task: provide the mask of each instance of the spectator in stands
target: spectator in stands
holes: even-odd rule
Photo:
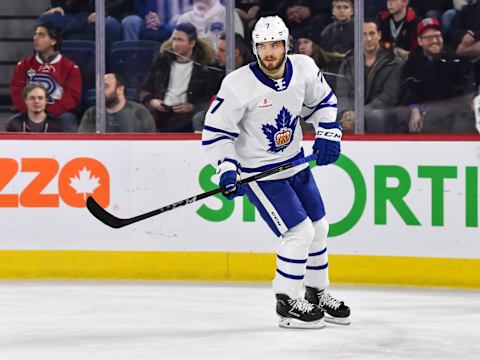
[[[310,28],[306,28],[297,33],[296,46],[296,53],[306,55],[312,57],[317,65],[321,70],[330,86],[334,89],[336,84],[336,78],[335,76],[338,71],[341,62],[344,58],[346,54],[343,54],[325,51],[316,41],[317,37],[314,30]]]
[[[393,112],[395,118],[393,131],[397,132],[426,133],[475,132],[473,111],[470,106],[473,90],[473,85],[470,63],[444,47],[440,23],[437,19],[426,18],[419,23],[417,28],[419,48],[411,54],[403,70],[402,79],[402,102],[404,106],[400,107]]]
[[[456,11],[455,11],[452,0],[413,0],[409,3],[415,12],[421,19],[426,18],[436,18],[441,22],[443,34],[449,33],[455,16]]]
[[[140,92],[140,101],[150,109],[157,125],[157,130],[164,132],[192,132],[192,115],[205,107],[209,99],[206,89],[206,84],[208,71],[206,65],[213,62],[214,52],[203,40],[198,39],[196,29],[191,23],[181,23],[176,25],[175,29],[170,40],[163,44],[159,53],[153,62]]]
[[[245,39],[247,43],[251,42],[251,33],[256,22],[260,17],[273,15],[277,15],[279,6],[278,2],[269,0],[236,0],[235,3],[236,10],[244,24],[245,30]]]
[[[227,59],[227,46],[225,33],[220,38],[215,54],[215,61],[212,66],[209,67],[209,75],[207,81],[207,93],[211,96],[215,95],[219,89],[222,81],[225,76],[225,72]],[[242,36],[238,34],[235,34],[234,62],[235,70],[251,61],[252,61],[252,56],[247,48],[244,40]]]
[[[207,79],[206,92],[211,100],[216,95],[225,76],[226,65],[227,61],[227,46],[225,33],[220,38],[215,54],[215,61],[212,66],[209,66]],[[238,34],[235,34],[235,42],[234,57],[235,69],[247,64],[252,60],[250,53],[247,48],[243,37]],[[195,114],[192,119],[193,125],[193,129],[196,133],[202,131],[205,119],[205,114],[208,107],[208,103],[205,108]]]
[[[400,93],[400,82],[403,63],[393,52],[391,49],[385,49],[380,45],[381,35],[377,25],[373,20],[365,20],[364,25],[365,96],[365,127],[367,132],[383,132],[387,114],[384,110],[397,104]],[[344,76],[338,79],[336,89],[336,95],[338,99],[338,119],[342,125],[345,131],[353,131],[355,126],[354,97],[355,90],[354,77],[354,57],[353,52],[345,59],[340,68],[340,74]]]
[[[464,6],[457,16],[455,21],[454,30],[456,41],[456,52],[461,56],[473,59],[480,57],[480,1],[475,2],[472,2]],[[474,61],[475,77],[477,85],[480,85],[480,61]]]
[[[96,17],[94,0],[52,0],[50,9],[40,16],[39,22],[49,22],[54,24],[60,28],[65,39],[83,39],[94,40],[95,24]],[[105,0],[105,10],[106,14],[105,23],[105,28],[106,48],[108,53],[111,44],[122,39],[122,28],[120,22],[121,19],[132,11],[132,7],[131,0]]]
[[[149,110],[143,105],[126,99],[125,94],[125,81],[117,74],[113,73],[105,74],[105,95],[106,117],[106,132],[134,132],[138,133],[149,132],[155,132],[155,123]],[[81,121],[79,132],[87,133],[96,131],[96,115],[95,106],[91,106],[85,113]]]
[[[235,69],[247,64],[248,62],[253,61],[252,55],[248,49],[242,36],[238,34],[235,34],[234,60],[235,64]],[[221,68],[225,70],[227,59],[227,50],[226,35],[222,34],[219,41],[217,48],[215,52],[215,62],[213,65]]]
[[[46,112],[48,96],[47,91],[44,86],[38,83],[31,83],[26,85],[22,91],[22,95],[25,105],[26,111],[15,115],[11,118],[9,120],[6,127],[6,132],[63,132],[64,130],[59,119]]]
[[[236,10],[247,29],[246,33],[250,32],[253,28],[254,24],[258,18],[258,15],[261,8],[261,4],[262,0],[235,0],[235,6]]]
[[[35,33],[33,39],[34,54],[21,60],[16,65],[10,86],[11,95],[13,103],[18,111],[22,112],[26,112],[26,106],[22,94],[23,89],[29,82],[35,82],[43,84],[48,93],[48,99],[47,112],[59,117],[66,132],[76,132],[78,125],[77,118],[74,112],[79,104],[81,95],[81,74],[77,65],[60,53],[62,39],[61,39],[58,28],[51,24],[38,24],[35,29]]]
[[[155,0],[133,0],[133,14],[126,17],[122,20],[123,32],[123,39],[129,41],[136,41],[140,39],[145,40],[150,40],[162,42],[169,38],[173,30],[173,26],[170,25],[171,20],[176,15],[172,13],[172,5],[171,1],[165,0],[161,1]]]
[[[325,27],[321,34],[321,40],[320,42],[325,50],[342,54],[346,53],[354,47],[354,22],[352,18],[353,14],[353,4],[352,0],[333,0],[332,7],[332,11],[334,22]]]
[[[320,35],[323,30],[331,21],[332,6],[332,1],[298,0],[287,0],[278,8],[281,15],[285,18],[291,33],[294,38],[297,38],[298,32],[307,27],[314,28],[318,33],[318,37],[317,42],[320,43]]]
[[[194,25],[198,34],[198,38],[207,40],[211,46],[215,49],[221,34],[225,32],[226,10],[225,6],[221,4],[219,0],[194,0],[194,6],[192,10],[180,16],[176,24],[186,23],[190,23]],[[244,31],[243,24],[238,14],[235,11],[234,26],[235,33],[239,34],[244,38]]]
[[[420,19],[415,13],[412,8],[408,7],[409,0],[386,0],[388,11],[379,12],[377,21],[379,25],[379,29],[382,35],[382,42],[384,47],[395,49],[396,54],[405,60],[408,56],[409,52],[418,46],[417,41],[416,27]]]

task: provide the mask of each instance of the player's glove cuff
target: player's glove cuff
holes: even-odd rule
[[[231,159],[224,159],[224,161],[219,164],[218,169],[218,173],[220,176],[219,186],[223,189],[222,192],[225,197],[229,199],[232,199],[237,196],[242,196],[244,193],[244,185],[238,184],[240,177],[241,168],[239,163],[235,160]]]
[[[332,123],[320,123],[316,130],[316,134],[315,138],[318,139],[323,139],[333,141],[340,142],[342,137],[343,131],[343,129],[339,123],[335,122],[330,122]]]
[[[226,172],[229,171],[234,171],[239,174],[241,173],[241,167],[238,161],[237,161],[233,159],[226,158],[221,162],[220,162],[217,169],[217,173],[218,173],[220,177]]]

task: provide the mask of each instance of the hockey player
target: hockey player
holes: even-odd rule
[[[278,16],[267,16],[259,19],[252,32],[253,48],[257,61],[236,70],[225,78],[215,99],[208,110],[202,137],[202,143],[212,163],[218,166],[220,185],[225,188],[224,195],[228,198],[246,194],[273,232],[282,239],[277,252],[277,269],[273,284],[277,302],[276,310],[280,318],[280,327],[321,328],[325,326],[324,320],[342,324],[349,324],[350,308],[335,298],[325,291],[329,285],[326,237],[328,229],[323,202],[307,163],[248,185],[237,184],[241,172],[251,175],[304,156],[301,146],[302,134],[299,122],[300,117],[313,124],[316,130],[316,139],[312,150],[318,154],[317,165],[326,165],[334,162],[339,158],[342,129],[336,122],[336,98],[312,58],[302,55],[287,55],[289,42],[289,30]],[[305,298],[301,297],[302,280],[306,287]]]

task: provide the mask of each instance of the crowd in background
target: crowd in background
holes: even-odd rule
[[[371,133],[465,133],[476,132],[472,103],[480,82],[480,0],[435,1],[371,0],[365,3],[364,42],[365,80],[365,130]],[[107,72],[105,78],[106,132],[184,132],[201,131],[205,114],[225,75],[226,57],[225,23],[226,9],[221,0],[105,0],[105,20]],[[7,131],[28,132],[95,132],[95,107],[86,100],[94,85],[84,64],[76,63],[62,53],[62,42],[72,40],[94,41],[96,16],[94,0],[51,0],[51,7],[41,14],[33,35],[34,54],[19,61],[11,78],[11,98],[17,113],[8,122]],[[278,14],[284,19],[291,32],[293,47],[290,52],[308,55],[314,59],[338,97],[338,120],[348,133],[355,129],[354,89],[354,4],[352,0],[289,0],[283,1],[237,0],[234,18],[235,44],[235,68],[255,60],[251,50],[250,32],[259,16]],[[132,65],[142,78],[137,82],[128,71],[121,73],[109,66],[116,58],[114,49],[121,41],[134,52],[136,43],[158,44],[148,66]]]

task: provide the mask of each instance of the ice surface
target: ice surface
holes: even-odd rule
[[[296,360],[335,359],[480,359],[480,292],[421,288],[337,286],[331,288],[332,295],[344,300],[352,309],[352,326],[328,325],[325,329],[307,330],[282,329],[277,326],[273,292],[268,284],[194,283],[158,282],[0,282],[0,360],[35,359],[90,360],[94,359],[115,360],[132,359],[136,360],[205,359],[211,360],[248,359]]]

